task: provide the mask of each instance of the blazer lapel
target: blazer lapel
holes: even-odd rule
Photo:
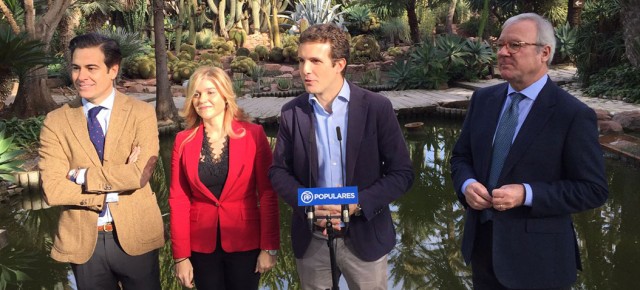
[[[308,103],[308,94],[305,94],[306,97],[300,98],[295,110],[295,122],[297,122],[298,134],[301,138],[304,152],[300,152],[305,155],[305,151],[309,159],[309,187],[313,187],[317,185],[318,167],[317,152],[314,125],[314,114],[312,106]],[[298,149],[294,149],[296,152]]]
[[[506,158],[501,174],[502,177],[511,170],[526,151],[531,144],[537,137],[555,111],[556,99],[555,97],[557,88],[553,82],[549,79],[544,87],[539,94],[521,128]]]
[[[116,90],[116,93],[113,108],[110,116],[107,133],[105,137],[104,156],[104,162],[111,160],[111,156],[117,147],[119,139],[126,130],[125,129],[126,122],[130,115],[131,109],[131,104],[126,96]]]
[[[364,91],[349,82],[351,93],[349,102],[347,131],[346,148],[346,163],[345,167],[346,175],[346,179],[345,186],[350,185],[352,182],[355,170],[356,161],[361,145],[362,140],[364,136],[368,110],[369,102],[364,99]]]
[[[71,131],[79,144],[84,150],[91,161],[95,166],[99,166],[103,165],[89,136],[86,117],[84,114],[80,96],[76,98],[76,99],[69,103],[69,110],[64,111],[70,127]]]
[[[251,156],[251,154],[246,154],[248,137],[249,133],[246,133],[245,137],[239,138],[229,138],[229,165],[227,177],[223,190],[220,197],[221,201],[225,199],[229,194],[235,183],[238,179],[244,168],[245,164],[245,159],[247,156]],[[232,123],[232,127],[235,133],[242,128],[238,122],[234,121]]]
[[[480,118],[487,118],[486,126],[482,127],[480,133],[478,141],[476,142],[480,158],[479,162],[484,169],[478,174],[482,175],[478,177],[484,182],[488,181],[493,151],[493,141],[495,133],[496,132],[502,108],[506,99],[507,87],[506,85],[496,90],[491,94],[486,96],[487,100],[481,103],[486,104],[484,108],[478,108],[481,113]]]
[[[204,140],[203,139],[203,126],[201,123],[197,128],[197,132],[193,139],[186,143],[183,149],[183,153],[184,163],[185,169],[192,185],[196,187],[196,191],[201,193],[212,200],[217,202],[218,200],[208,189],[201,181],[199,177],[198,168],[199,166],[200,154]]]

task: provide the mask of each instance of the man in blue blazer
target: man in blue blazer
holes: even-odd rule
[[[395,234],[389,204],[408,191],[413,181],[413,171],[404,138],[390,101],[381,95],[362,89],[344,79],[344,73],[349,55],[349,44],[344,32],[332,23],[310,26],[301,36],[298,53],[300,72],[307,92],[299,96],[283,106],[270,177],[274,189],[293,209],[291,238],[302,289],[331,289],[331,271],[325,226],[326,220],[316,221],[313,233],[309,227],[304,207],[298,207],[297,188],[357,186],[359,191],[359,203],[349,205],[350,224],[348,229],[340,228],[338,219],[333,222],[338,233],[335,245],[338,269],[345,277],[350,289],[387,289],[387,255],[395,244]],[[340,205],[315,206],[315,216],[340,215]],[[335,128],[340,127],[340,138]]]
[[[474,289],[569,289],[576,279],[576,270],[581,268],[578,246],[570,214],[601,206],[607,200],[608,190],[604,172],[603,154],[599,144],[595,112],[552,82],[547,74],[555,49],[554,29],[548,21],[536,14],[528,13],[515,16],[506,21],[497,43],[500,74],[509,82],[477,90],[472,97],[470,107],[451,159],[452,175],[458,199],[467,210],[462,247],[465,262],[471,263]],[[510,136],[503,133],[508,131],[508,123],[512,123]]]

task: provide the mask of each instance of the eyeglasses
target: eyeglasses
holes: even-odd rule
[[[520,51],[522,47],[530,45],[539,46],[544,46],[544,44],[536,43],[529,43],[522,41],[513,41],[509,42],[498,42],[494,43],[494,45],[496,49],[496,51],[500,51],[505,46],[507,50],[511,55]]]

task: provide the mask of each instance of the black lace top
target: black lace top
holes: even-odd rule
[[[198,168],[199,177],[201,181],[216,198],[220,198],[223,188],[227,178],[229,165],[229,153],[228,137],[225,137],[224,146],[221,154],[218,159],[214,159],[211,150],[206,133],[205,131],[204,134]]]

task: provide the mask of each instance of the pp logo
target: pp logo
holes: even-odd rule
[[[300,197],[302,202],[306,204],[308,204],[312,202],[314,198],[312,193],[309,191],[303,191]]]

